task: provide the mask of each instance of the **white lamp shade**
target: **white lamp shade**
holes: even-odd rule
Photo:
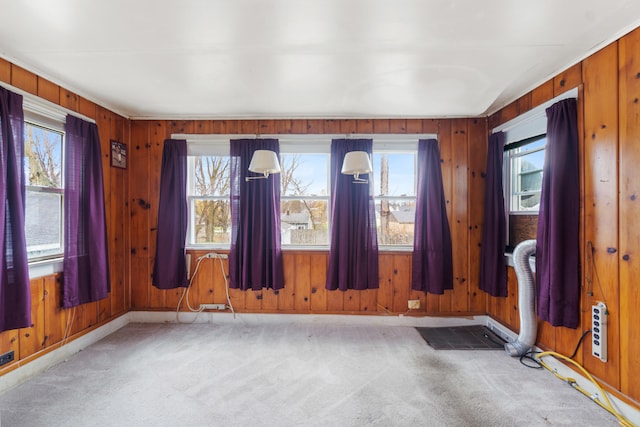
[[[268,177],[269,174],[280,173],[281,171],[280,165],[278,159],[278,158],[275,152],[270,150],[256,150],[253,155],[252,159],[248,168],[250,172],[261,173]]]
[[[360,174],[365,174],[369,173],[373,170],[369,154],[364,151],[353,151],[346,153],[344,158],[341,173],[343,174],[352,175],[356,176]]]

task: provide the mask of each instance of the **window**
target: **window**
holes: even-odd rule
[[[187,245],[227,246],[230,244],[231,224],[230,199],[230,156],[226,155],[197,155],[188,157],[188,187],[187,192],[189,212]]]
[[[61,122],[58,126],[39,123],[35,120],[25,119],[24,131],[25,137],[25,154],[24,167],[26,183],[25,220],[25,229],[27,249],[27,254],[30,261],[35,261],[59,257],[63,254],[63,198],[64,194],[63,177],[63,147],[64,135]]]
[[[329,153],[281,153],[281,225],[282,245],[301,246],[327,246],[329,242]]]
[[[332,138],[343,138],[345,135],[287,135],[260,136],[279,139],[281,173],[273,176],[281,181],[281,242],[283,248],[305,247],[326,249],[330,243],[330,146]],[[171,137],[188,140],[188,176],[187,191],[189,218],[187,247],[229,247],[231,230],[230,203],[230,164],[229,149],[230,139],[253,136],[229,135],[192,135],[176,134]],[[371,175],[374,185],[379,245],[389,248],[404,248],[413,246],[416,192],[416,158],[418,139],[435,135],[374,135],[372,164],[375,171]],[[371,134],[352,137],[371,137]]]
[[[416,196],[416,151],[396,152],[385,149],[378,150],[374,141],[374,149],[373,160],[377,231],[379,245],[402,246],[412,246],[413,242],[415,222]]]
[[[544,160],[544,151],[546,140],[546,135],[542,135],[506,146],[509,172],[509,186],[510,190],[509,213],[526,212],[538,212],[539,208]]]
[[[508,234],[507,251],[511,252],[517,244],[525,240],[536,238],[543,172],[544,156],[544,150],[547,136],[543,134],[513,143],[505,146],[505,190],[507,194],[505,198],[508,214]]]

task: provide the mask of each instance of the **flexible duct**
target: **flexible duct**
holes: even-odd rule
[[[535,310],[535,282],[529,260],[531,256],[535,254],[536,248],[536,239],[524,241],[517,245],[513,254],[514,265],[518,283],[518,299],[520,322],[520,332],[516,341],[505,344],[505,351],[511,356],[521,356],[525,354],[532,348],[535,343],[537,332],[537,320]]]

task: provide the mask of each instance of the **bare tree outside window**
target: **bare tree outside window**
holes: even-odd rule
[[[195,231],[195,243],[228,243],[231,225],[230,220],[230,208],[228,196],[230,191],[230,181],[229,177],[230,159],[225,156],[202,156],[195,158],[193,173],[195,196],[215,196],[211,198],[205,197],[195,199],[194,204],[195,211],[193,216]]]
[[[299,155],[285,156],[281,163],[282,170],[281,175],[282,194],[284,195],[301,196],[306,195],[311,183],[304,183],[295,173],[301,163]],[[313,228],[314,222],[312,209],[308,202],[304,200],[297,201],[281,203],[281,212],[291,212],[292,208],[296,212],[303,210],[307,212]]]
[[[25,149],[24,168],[26,181],[25,220],[25,234],[29,259],[41,259],[61,255],[63,251],[62,230],[63,193],[62,178],[62,146],[63,136],[62,132],[26,122],[24,127],[25,133]]]
[[[45,187],[61,188],[61,148],[62,138],[61,134],[44,128],[28,124],[25,127],[26,132],[25,139],[25,173],[28,185],[34,186]]]

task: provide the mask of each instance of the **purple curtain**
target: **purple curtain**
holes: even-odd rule
[[[166,139],[164,143],[162,159],[157,232],[156,239],[156,254],[154,264],[152,284],[160,289],[170,289],[180,287],[186,287],[188,284],[185,254],[185,247],[187,227],[187,199],[186,195],[187,175],[187,144],[185,140]]]
[[[3,202],[4,207],[1,211],[2,235],[3,248],[2,253],[2,269],[0,273],[0,331],[31,326],[31,299],[25,236],[25,178],[23,165],[24,159],[24,119],[22,103],[22,96],[0,87],[0,137],[2,148],[0,155],[0,198]]]
[[[453,277],[452,244],[443,187],[440,156],[437,139],[419,140],[418,157],[418,183],[416,203],[416,212],[414,236],[414,248],[412,258],[412,289],[437,294],[443,294],[445,289],[453,289]]]
[[[486,169],[486,179],[483,230],[481,248],[479,288],[493,296],[502,297],[507,297],[507,268],[504,256],[506,241],[506,222],[505,205],[503,189],[503,165],[505,136],[503,132],[497,132],[489,137],[488,155]]]
[[[279,156],[279,143],[277,139],[240,139],[231,141],[231,166],[230,170],[232,231],[229,261],[230,277],[230,287],[245,290],[251,289],[255,291],[265,288],[280,289],[284,287],[283,263],[281,245],[280,200],[280,175],[271,175],[265,179],[246,181],[244,177],[257,175],[247,171],[255,150],[272,150]]]
[[[64,229],[65,237],[63,301],[63,307],[71,307],[105,298],[110,290],[110,284],[107,245],[101,149],[97,125],[67,114],[66,122],[64,182]]]
[[[538,295],[538,317],[554,325],[575,328],[579,327],[580,281],[579,248],[579,167],[578,146],[577,99],[571,98],[556,103],[547,109],[547,142],[545,152],[541,198],[537,234],[536,257],[536,287]]]
[[[330,290],[365,289],[374,289],[379,287],[378,268],[378,254],[375,207],[373,196],[373,181],[370,175],[368,184],[354,184],[352,175],[343,175],[341,171],[343,160],[348,151],[365,151],[372,155],[372,139],[337,139],[332,141],[331,152],[331,240],[326,288]]]

